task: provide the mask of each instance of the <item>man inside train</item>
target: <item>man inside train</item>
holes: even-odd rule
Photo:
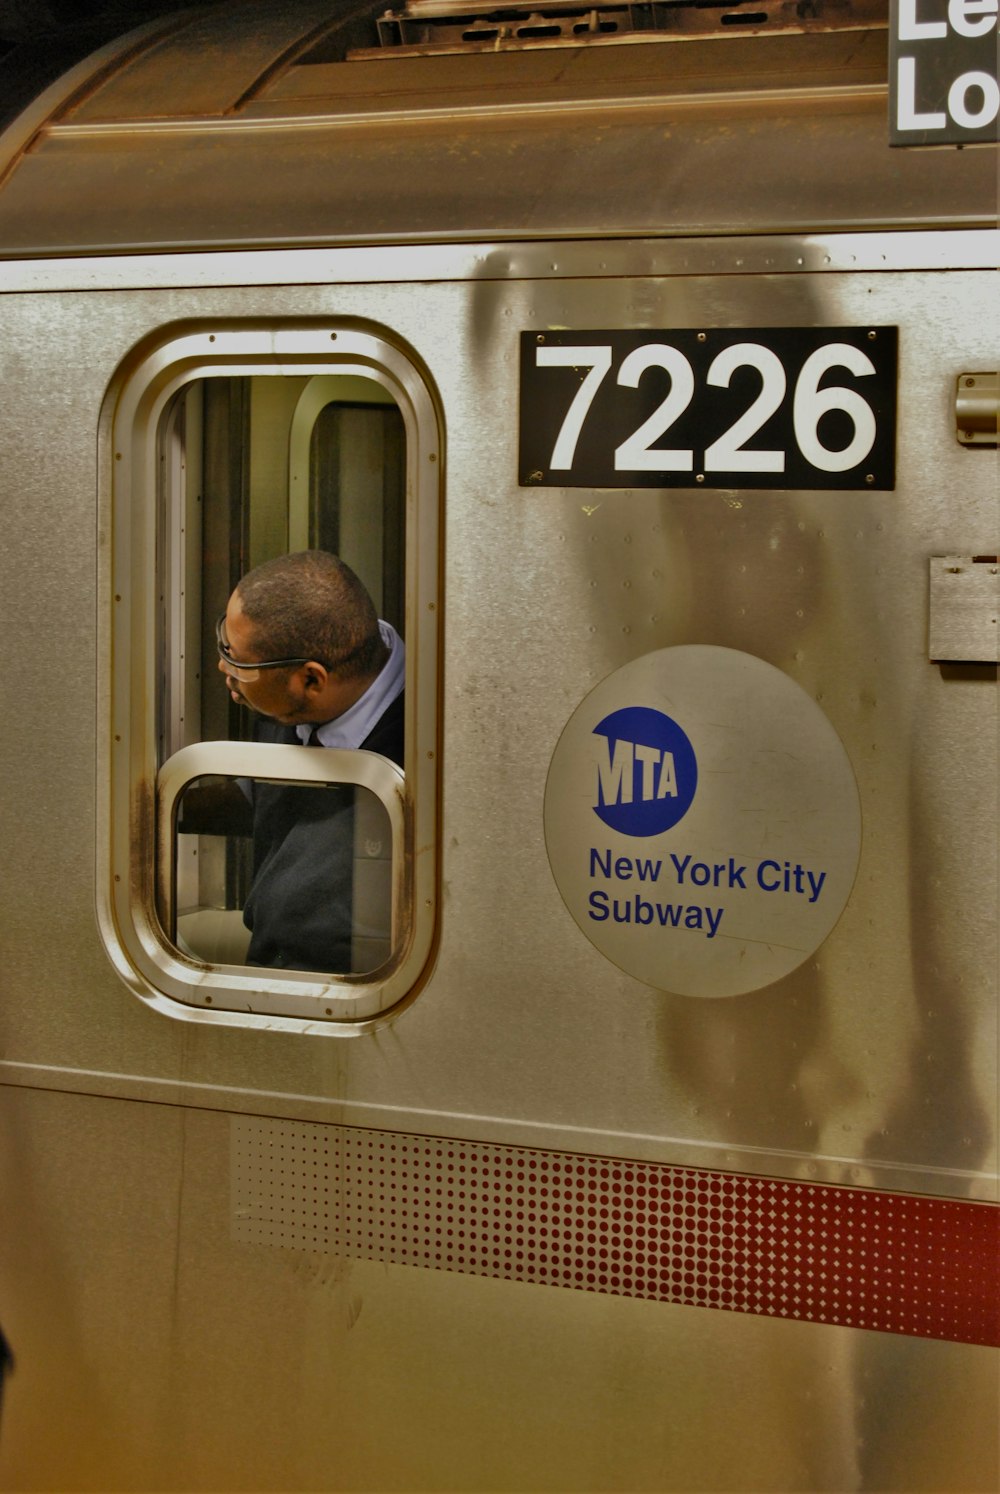
[[[279,556],[250,571],[237,585],[217,626],[218,664],[233,700],[255,711],[255,740],[374,751],[403,766],[405,645],[390,624],[379,619],[368,592],[353,571],[337,557],[321,550]],[[317,787],[255,782],[240,783],[252,809],[253,871],[243,919],[251,933],[247,964],[341,973],[352,969],[355,790],[347,786]]]

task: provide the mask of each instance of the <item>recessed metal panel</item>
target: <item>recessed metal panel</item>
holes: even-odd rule
[[[930,604],[929,655],[932,660],[944,662],[997,662],[1000,609],[1000,568],[997,556],[956,556],[931,557],[930,564]]]

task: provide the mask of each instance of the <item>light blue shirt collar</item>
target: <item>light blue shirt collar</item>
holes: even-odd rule
[[[390,655],[379,674],[361,697],[342,715],[318,726],[317,736],[321,746],[358,750],[389,706],[403,692],[405,681],[405,648],[402,640],[390,624],[380,619],[379,629],[384,642],[390,650]],[[310,737],[313,729],[311,724],[303,724],[296,727],[296,732],[304,745]]]

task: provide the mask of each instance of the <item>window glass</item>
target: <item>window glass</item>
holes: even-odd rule
[[[392,833],[387,811],[372,791],[338,783],[291,784],[216,776],[195,778],[183,788],[177,808],[173,938],[182,952],[204,962],[311,970],[335,974],[369,974],[387,963],[392,949]],[[291,827],[276,848],[254,831],[255,818]],[[266,895],[254,886],[258,862],[277,854],[285,864],[265,881]]]
[[[162,592],[163,682],[170,698],[163,714],[163,756],[192,741],[224,736],[249,740],[252,728],[246,712],[229,700],[217,669],[215,624],[244,573],[288,551],[319,549],[339,555],[362,580],[380,615],[405,639],[405,434],[400,411],[382,387],[371,379],[329,375],[312,378],[215,378],[193,381],[178,394],[163,431],[164,517],[171,531],[165,537],[171,584]]]

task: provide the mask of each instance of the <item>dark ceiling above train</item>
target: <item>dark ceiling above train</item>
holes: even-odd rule
[[[0,0],[0,41],[8,46],[45,40],[67,38],[90,28],[100,27],[109,35],[122,33],[154,17],[183,9],[202,0]]]
[[[79,62],[109,42],[152,20],[202,4],[204,0],[0,0],[0,130],[16,117],[33,99]],[[218,4],[230,4],[234,0],[218,0]]]

